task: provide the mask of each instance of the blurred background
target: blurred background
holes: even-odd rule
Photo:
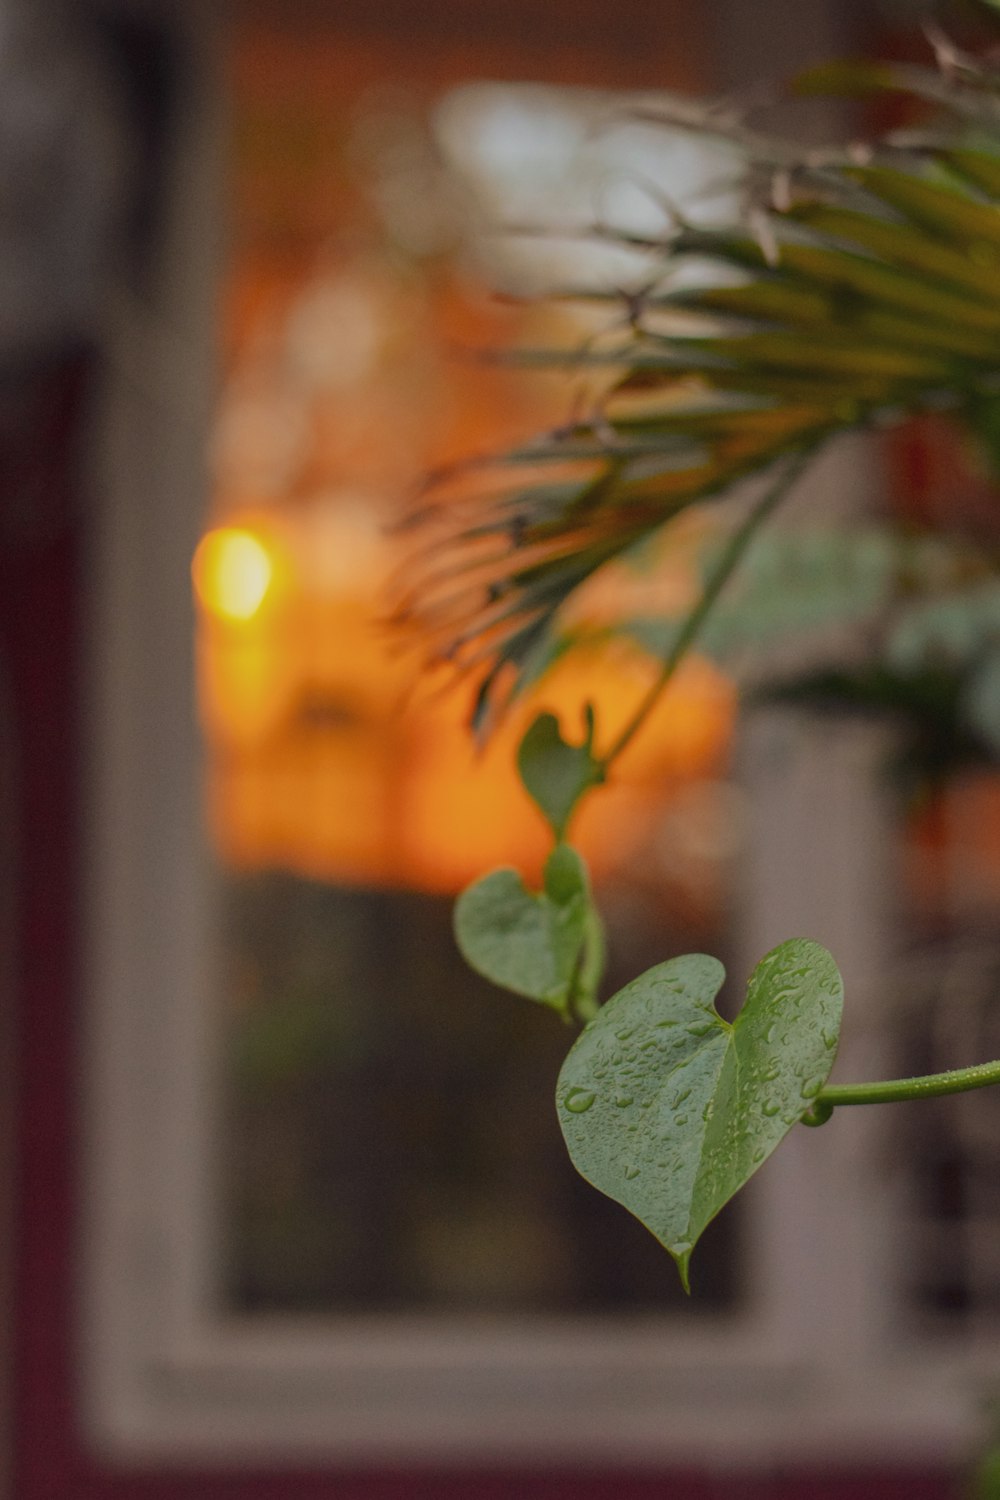
[[[831,55],[925,55],[918,6],[689,0],[425,0],[232,0],[226,7],[167,0],[4,0],[0,13],[0,812],[9,831],[0,862],[3,1288],[0,1493],[17,1500],[450,1496],[937,1497],[961,1495],[999,1395],[998,1106],[991,1093],[879,1111],[796,1135],[705,1236],[687,1300],[668,1259],[644,1229],[573,1176],[550,1102],[567,1035],[558,1022],[468,974],[450,938],[454,895],[493,863],[538,876],[547,840],[511,769],[519,731],[541,705],[574,731],[589,697],[612,733],[655,674],[655,634],[563,660],[483,752],[468,736],[469,690],[422,683],[384,620],[409,539],[397,529],[427,471],[561,421],[581,394],[556,377],[501,367],[481,351],[578,340],[601,323],[538,294],[564,284],[636,285],[643,258],[574,238],[511,231],[605,221],[655,235],[667,202],[725,208],[726,152],[627,119],[635,95],[749,89]],[[609,992],[661,957],[708,950],[742,976],[772,943],[801,932],[829,944],[849,982],[841,1080],[956,1066],[996,1055],[1000,880],[997,688],[970,699],[967,678],[1000,620],[997,584],[961,595],[963,548],[996,546],[995,494],[940,421],[883,437],[846,442],[825,456],[801,498],[794,528],[763,545],[716,647],[690,661],[578,831],[610,929]],[[671,618],[691,599],[714,522],[697,520],[660,556],[600,582],[590,614]],[[760,657],[785,680],[885,643],[888,685],[876,703],[768,690]],[[815,104],[762,115],[816,141],[885,122]]]

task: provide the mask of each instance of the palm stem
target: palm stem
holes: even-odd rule
[[[662,664],[660,672],[631,718],[600,761],[605,775],[630,744],[643,725],[703,628],[725,585],[742,559],[759,529],[787,495],[815,452],[815,445],[810,445],[795,453],[784,465],[780,477],[756,504],[728,541],[706,582],[701,598],[685,619],[674,643]]]

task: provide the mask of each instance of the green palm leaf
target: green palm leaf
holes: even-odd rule
[[[445,656],[480,676],[479,714],[485,718],[530,679],[550,648],[563,606],[600,567],[627,552],[692,505],[726,497],[736,483],[814,450],[843,430],[899,421],[923,409],[948,409],[975,431],[1000,394],[1000,87],[996,73],[966,60],[941,72],[883,65],[815,71],[798,82],[798,92],[891,90],[910,93],[946,112],[945,124],[910,142],[888,138],[867,152],[795,158],[788,148],[734,132],[745,148],[748,211],[744,222],[714,230],[680,224],[662,243],[642,242],[653,260],[645,287],[620,294],[578,288],[564,294],[622,308],[617,335],[576,348],[520,351],[510,357],[527,365],[563,367],[602,382],[600,396],[583,418],[461,474],[453,509],[443,494],[431,508],[434,538],[412,564],[404,610],[422,621],[435,656]],[[680,285],[678,273],[695,262],[699,283]],[[761,177],[775,184],[769,198],[759,195]]]

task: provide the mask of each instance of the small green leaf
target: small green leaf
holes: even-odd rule
[[[586,868],[579,854],[568,845],[558,844],[546,862],[542,892],[529,892],[519,872],[511,868],[496,869],[467,888],[456,903],[454,924],[457,945],[469,965],[493,983],[548,1005],[566,1015],[584,984],[593,986],[593,913]]]
[[[547,711],[538,715],[525,734],[518,749],[518,768],[522,783],[549,823],[557,840],[562,839],[574,809],[584,793],[604,780],[604,765],[593,755],[594,715],[592,706],[587,704],[585,710],[585,738],[581,744],[573,745],[563,739],[558,718]]]
[[[835,1057],[842,1011],[842,981],[830,954],[815,942],[792,939],[772,951],[753,970],[744,1007],[732,1026],[719,1016],[713,1005],[726,973],[716,958],[687,955],[656,966],[615,995],[590,1022],[569,1053],[558,1081],[556,1108],[573,1164],[594,1186],[629,1209],[657,1237],[674,1258],[686,1289],[691,1252],[703,1230],[811,1107],[827,1079]]]

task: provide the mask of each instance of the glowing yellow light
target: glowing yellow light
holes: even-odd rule
[[[207,533],[197,547],[191,569],[198,598],[205,609],[224,618],[235,621],[248,621],[258,612],[272,582],[274,570],[272,560],[264,544],[252,532],[239,528],[218,528]]]

